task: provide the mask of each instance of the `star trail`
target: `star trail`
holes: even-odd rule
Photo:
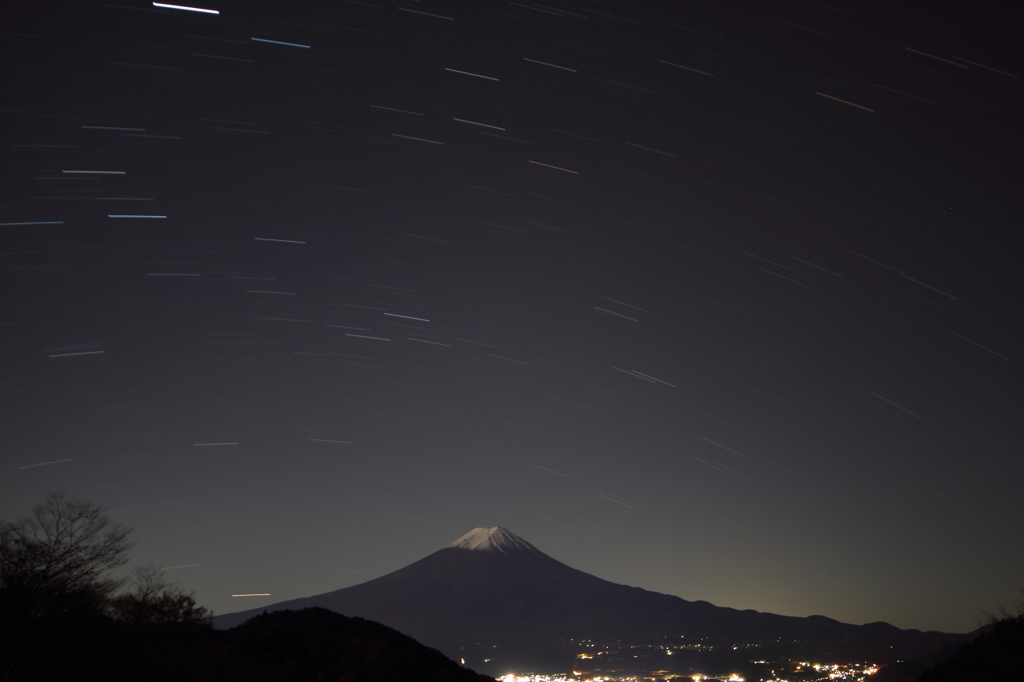
[[[94,500],[134,531],[134,558],[164,567],[217,613],[338,589],[398,569],[477,527],[504,526],[559,560],[609,580],[735,608],[961,632],[1024,588],[1022,317],[1021,17],[995,5],[939,3],[926,11],[875,3],[599,2],[218,0],[203,8],[142,1],[29,3],[0,9],[3,90],[0,212],[2,436],[0,518],[15,519],[53,490]]]

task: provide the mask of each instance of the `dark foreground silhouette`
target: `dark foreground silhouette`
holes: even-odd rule
[[[0,521],[0,682],[17,682],[63,680],[117,682],[124,681],[323,682],[480,682],[489,679],[463,668],[433,649],[379,623],[316,608],[259,615],[224,632],[211,628],[209,611],[195,602],[194,594],[167,580],[158,565],[140,565],[122,580],[109,577],[111,571],[127,562],[130,529],[109,521],[103,505],[54,492],[33,508],[31,515],[9,522]]]
[[[295,611],[281,611],[257,616],[230,631],[217,631],[205,625],[171,623],[130,625],[90,611],[13,622],[5,618],[0,629],[0,679],[12,682],[70,679],[81,681],[151,681],[292,682],[321,680],[335,682],[485,682],[494,680],[467,669],[405,635],[376,622],[343,616],[318,607]]]
[[[993,619],[981,635],[965,644],[947,644],[923,656],[893,664],[879,671],[876,676],[877,682],[986,682],[1000,680],[1024,680],[1024,611],[1016,615]]]
[[[1024,680],[1024,613],[995,621],[987,632],[965,645],[956,653],[920,677],[920,682],[979,682],[993,680]]]

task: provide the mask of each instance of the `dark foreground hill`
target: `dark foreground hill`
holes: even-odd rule
[[[922,675],[919,682],[979,682],[993,680],[1024,680],[1024,612],[994,622],[981,636],[965,645],[947,659]]]
[[[327,680],[342,682],[388,682],[399,680],[414,682],[484,682],[492,680],[460,666],[436,650],[426,647],[409,637],[379,623],[358,618],[349,618],[320,608],[308,608],[297,612],[287,611],[264,614],[256,617],[229,632],[233,657],[242,656],[256,663],[260,670],[277,675],[273,680]]]
[[[0,643],[0,679],[13,682],[62,680],[121,682],[144,680],[154,682],[189,680],[195,682],[306,682],[314,680],[337,682],[494,682],[491,678],[479,675],[395,630],[368,620],[346,617],[323,609],[311,608],[300,611],[282,611],[261,615],[230,631],[216,631],[209,627],[166,624],[155,626],[126,625],[92,612],[23,622],[13,631],[10,623],[4,623],[4,641]]]
[[[498,675],[510,669],[558,670],[572,665],[572,647],[585,640],[590,642],[678,647],[672,660],[679,661],[694,652],[735,652],[746,659],[776,659],[890,662],[910,658],[945,643],[964,641],[970,636],[900,629],[885,623],[850,625],[820,616],[802,618],[731,609],[609,582],[561,563],[505,529],[479,527],[448,546],[404,568],[365,583],[308,598],[292,600],[264,607],[268,610],[314,606],[378,621],[406,633],[454,658],[464,658],[474,668]],[[261,611],[257,610],[219,616],[214,627],[232,627]]]
[[[918,657],[897,662],[883,668],[872,678],[874,682],[987,682],[997,680],[1024,680],[1024,610],[1015,615],[992,620],[975,639],[965,643],[947,644]]]
[[[946,660],[958,652],[964,645],[963,641],[946,644],[913,658],[896,662],[882,668],[872,677],[872,682],[917,682],[924,672],[930,670],[940,663]]]

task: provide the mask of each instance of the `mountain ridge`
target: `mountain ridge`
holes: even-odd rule
[[[378,578],[323,594],[281,602],[266,607],[215,617],[215,628],[229,628],[260,612],[317,606],[348,615],[379,621],[455,658],[469,645],[527,650],[572,641],[654,641],[671,637],[676,642],[703,642],[702,646],[743,646],[802,655],[817,654],[887,662],[909,657],[948,641],[961,641],[966,635],[900,629],[883,622],[854,626],[823,616],[798,617],[721,607],[611,582],[561,563],[507,530],[496,526],[476,529],[422,559]]]

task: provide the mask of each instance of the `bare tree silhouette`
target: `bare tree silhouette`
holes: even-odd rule
[[[59,493],[53,493],[33,509],[31,515],[12,522],[0,522],[0,597],[7,608],[28,615],[54,615],[78,607],[100,607],[122,582],[105,577],[107,572],[127,562],[126,552],[134,545],[127,539],[131,529],[109,521],[103,506],[87,500],[73,499]]]
[[[198,605],[194,598],[194,592],[187,592],[175,582],[168,581],[159,567],[152,564],[142,564],[134,569],[128,583],[128,590],[115,596],[110,600],[109,611],[114,618],[133,625],[143,624],[172,623],[206,624],[213,615],[210,610]]]

